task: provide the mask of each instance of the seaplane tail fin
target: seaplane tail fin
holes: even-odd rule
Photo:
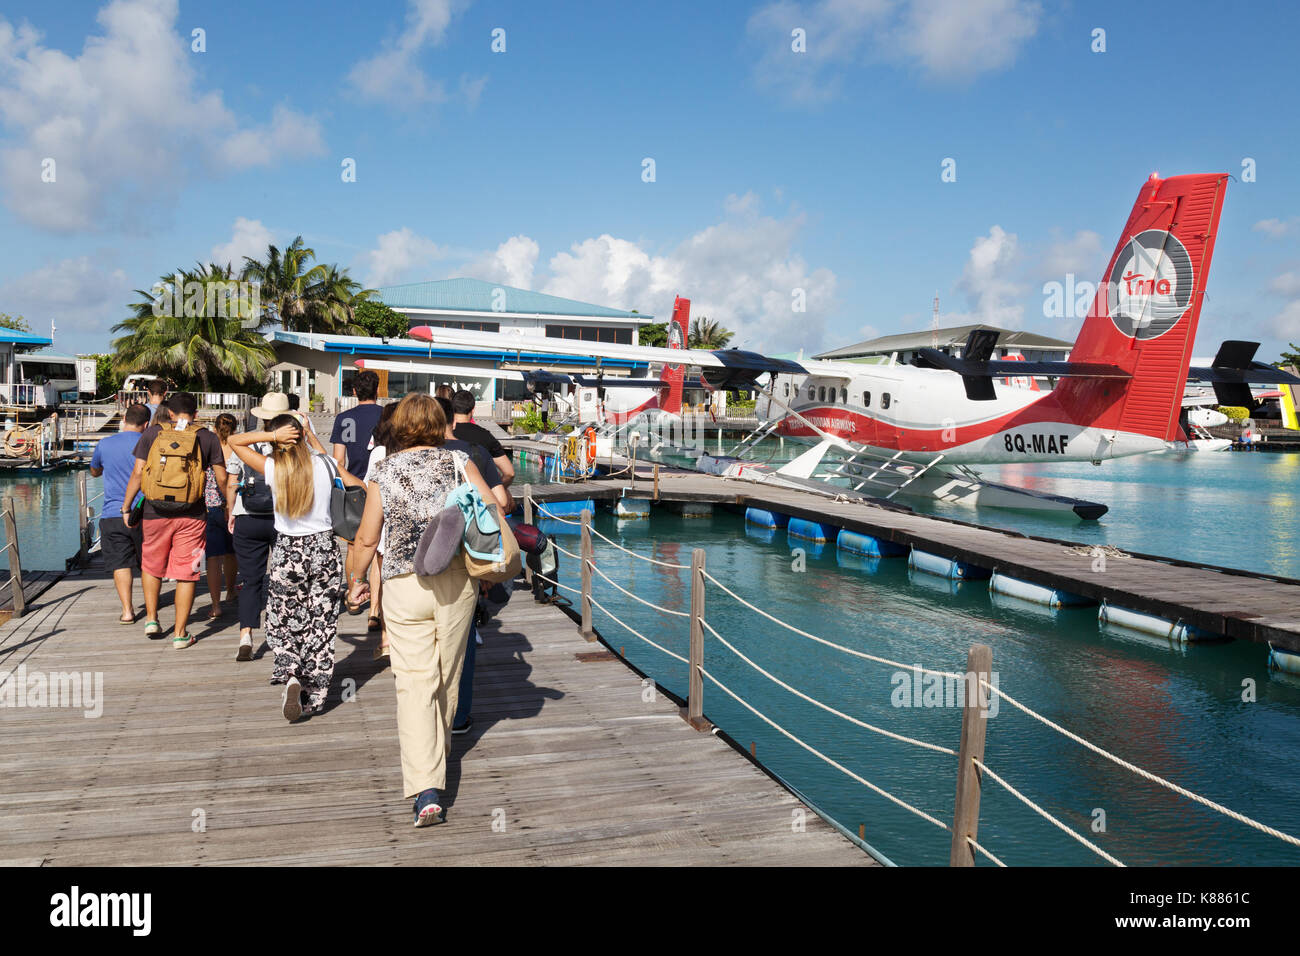
[[[660,391],[658,404],[660,409],[671,414],[680,414],[682,409],[685,369],[683,365],[664,365],[660,377],[664,384]],[[686,349],[689,338],[690,300],[679,296],[675,298],[671,321],[668,327],[668,349]]]
[[[1228,177],[1224,174],[1185,175],[1161,179],[1154,174],[1141,189],[1070,356],[1070,363],[1094,363],[1118,366],[1133,376],[1121,382],[1066,377],[1058,387],[1058,400],[1075,410],[1081,424],[1147,435],[1173,442],[1179,436],[1179,415]]]

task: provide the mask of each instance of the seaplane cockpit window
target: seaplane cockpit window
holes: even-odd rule
[[[863,406],[869,408],[871,403],[871,391],[863,391]]]
[[[889,409],[891,402],[891,398],[889,393],[882,393],[881,400],[881,407],[885,409]]]

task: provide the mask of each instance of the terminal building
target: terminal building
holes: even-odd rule
[[[349,405],[350,381],[356,371],[355,360],[378,360],[391,367],[380,371],[381,397],[397,398],[415,391],[426,393],[443,382],[472,391],[480,401],[517,400],[527,397],[522,383],[501,381],[474,373],[493,369],[544,366],[557,371],[590,369],[594,358],[574,357],[566,359],[502,349],[468,351],[438,346],[408,338],[376,338],[281,331],[269,333],[278,361],[271,371],[271,386],[300,395],[304,408],[316,394],[326,411],[336,412]],[[488,332],[504,332],[605,343],[637,344],[640,328],[654,321],[652,315],[606,307],[469,278],[455,278],[379,288],[379,300],[408,318],[408,327],[430,326]],[[645,375],[647,364],[604,359],[602,366],[614,374]],[[451,383],[446,375],[420,371],[420,363],[462,367],[466,372]]]

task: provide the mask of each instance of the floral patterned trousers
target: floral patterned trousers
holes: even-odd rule
[[[324,704],[332,678],[335,660],[334,647],[343,595],[343,566],[340,552],[332,531],[301,536],[278,535],[272,551],[267,594],[265,636],[274,656],[271,684],[285,684],[293,677],[297,677],[308,697],[304,713],[318,712]]]

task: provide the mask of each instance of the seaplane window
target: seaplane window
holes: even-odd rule
[[[841,389],[841,404],[847,405],[848,401],[848,396],[847,389]]]
[[[863,391],[863,407],[870,407],[871,401],[871,391]]]
[[[825,402],[825,387],[823,386],[818,389],[819,394],[818,401]]]
[[[814,386],[810,385],[808,391],[808,396],[809,400],[815,400],[816,396],[816,390]]]
[[[790,395],[791,389],[790,382],[786,382],[784,385],[784,394],[787,399]]]
[[[889,393],[882,393],[881,400],[881,407],[887,410],[890,406],[891,398]]]

